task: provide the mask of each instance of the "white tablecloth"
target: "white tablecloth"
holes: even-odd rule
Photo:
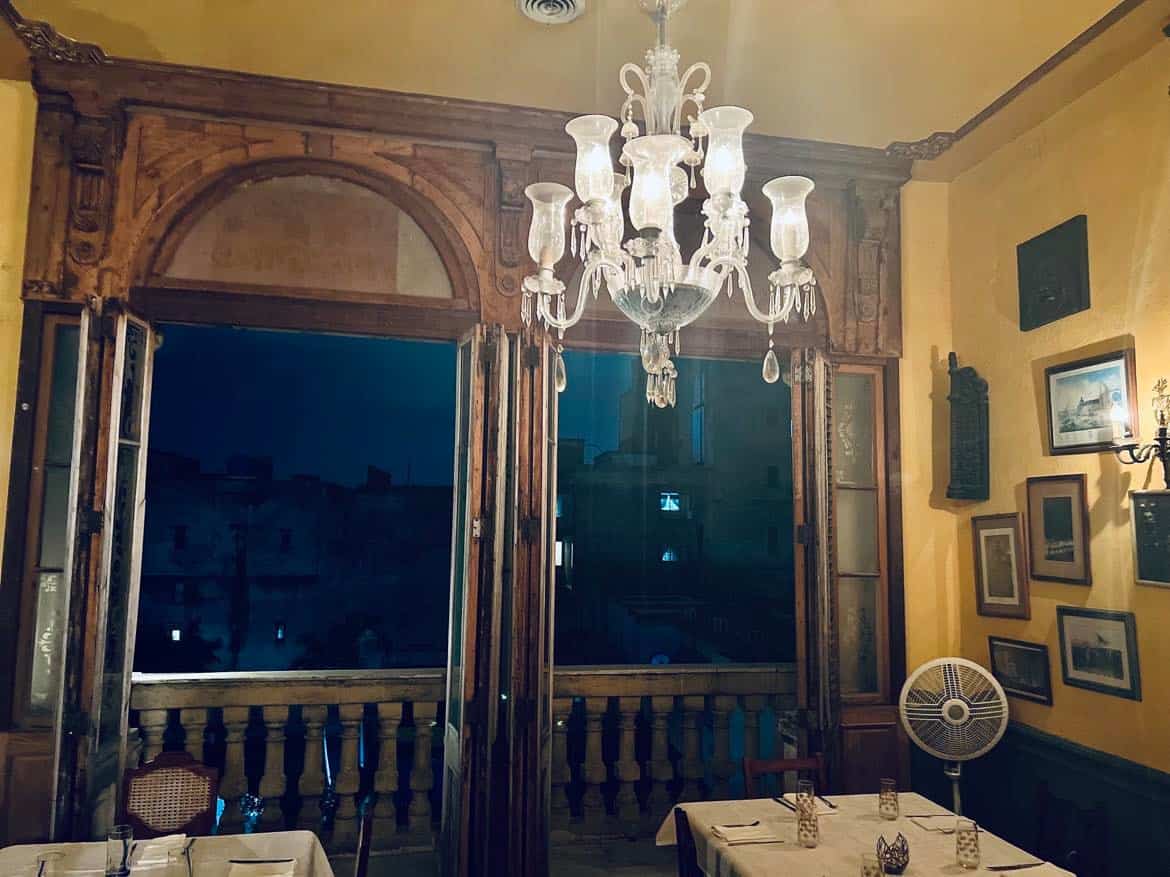
[[[770,798],[738,801],[681,804],[687,814],[696,845],[699,866],[708,877],[805,877],[857,877],[862,853],[874,851],[878,835],[883,835],[891,843],[900,831],[908,838],[910,861],[905,877],[937,877],[941,875],[988,875],[987,866],[1032,863],[1036,858],[984,830],[980,834],[981,868],[969,872],[956,865],[954,835],[922,827],[937,823],[953,828],[951,819],[920,820],[918,825],[910,817],[954,815],[916,793],[900,794],[901,819],[886,822],[877,813],[877,795],[828,796],[839,808],[831,815],[819,817],[820,843],[815,849],[805,849],[795,842],[795,814]],[[771,828],[784,843],[730,845],[713,837],[712,826],[749,823],[759,819],[764,828]],[[1068,872],[1048,863],[1038,867],[1005,873],[1014,877],[1075,877]],[[658,846],[676,844],[674,816],[671,812],[657,834]]]
[[[259,859],[292,858],[296,860],[294,877],[335,877],[317,836],[308,830],[243,835],[197,837],[190,850],[195,877],[226,877],[231,859]],[[105,842],[90,843],[36,844],[9,847],[0,851],[0,876],[5,877],[35,877],[39,854],[51,850],[60,850],[66,854],[61,863],[67,877],[91,877],[104,875],[105,859]],[[165,867],[132,869],[132,875],[163,874]]]

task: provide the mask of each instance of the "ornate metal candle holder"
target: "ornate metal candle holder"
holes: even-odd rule
[[[1154,442],[1142,446],[1136,442],[1115,444],[1114,450],[1119,460],[1125,464],[1143,464],[1153,459],[1159,460],[1162,464],[1165,487],[1170,490],[1170,417],[1170,395],[1166,392],[1169,385],[1165,378],[1161,378],[1155,383],[1152,405],[1158,427]]]
[[[876,854],[886,874],[893,875],[899,875],[903,873],[908,865],[910,856],[908,842],[902,833],[898,833],[895,840],[891,845],[883,836],[879,836],[876,846]]]

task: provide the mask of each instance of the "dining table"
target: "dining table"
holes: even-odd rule
[[[938,877],[944,875],[1019,877],[1075,877],[1072,873],[1040,859],[985,830],[979,829],[980,866],[972,871],[957,864],[955,836],[956,814],[916,793],[900,793],[898,818],[889,821],[878,814],[878,795],[835,795],[817,798],[819,841],[812,849],[797,843],[794,796],[678,804],[684,811],[694,839],[698,866],[709,877],[859,877],[863,853],[874,853],[880,836],[893,844],[899,832],[908,840],[910,862],[903,873],[908,877]],[[671,812],[655,836],[658,846],[676,845],[675,815]]]
[[[179,848],[185,848],[190,860],[190,877],[261,877],[266,874],[288,874],[290,864],[292,877],[335,877],[318,837],[312,831],[291,831],[190,837],[183,840]],[[100,877],[105,874],[106,842],[92,842],[25,844],[0,849],[0,874],[4,877],[37,877],[40,861],[46,852],[59,852],[63,855],[56,864],[56,873],[62,877]],[[151,875],[155,877],[170,877],[175,868],[168,869],[165,856],[152,856],[152,840],[139,839],[132,842],[133,850],[130,856],[130,876]],[[188,877],[180,870],[176,877]]]

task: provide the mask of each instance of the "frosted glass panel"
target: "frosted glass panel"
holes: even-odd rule
[[[57,572],[40,573],[37,579],[36,625],[31,666],[29,697],[29,711],[36,715],[48,715],[52,713],[59,683],[62,656],[59,649],[64,612],[63,575]]]
[[[874,426],[873,375],[838,372],[836,379],[836,390],[833,402],[834,441],[833,454],[834,477],[837,484],[864,486],[875,486],[874,450],[875,444]]]
[[[838,572],[845,573],[879,574],[878,542],[877,491],[840,489],[836,491],[837,545]]]
[[[840,658],[840,683],[842,695],[872,693],[878,692],[877,633],[878,611],[878,580],[873,578],[840,577],[839,582],[838,618]]]

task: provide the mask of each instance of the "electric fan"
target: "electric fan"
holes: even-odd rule
[[[952,782],[955,814],[962,814],[960,789],[961,763],[982,756],[993,748],[1003,736],[1008,722],[1008,706],[1005,692],[997,680],[979,664],[960,658],[949,657],[929,661],[914,671],[905,682],[900,695],[899,708],[902,723],[910,738],[924,751],[944,761],[944,773]]]

